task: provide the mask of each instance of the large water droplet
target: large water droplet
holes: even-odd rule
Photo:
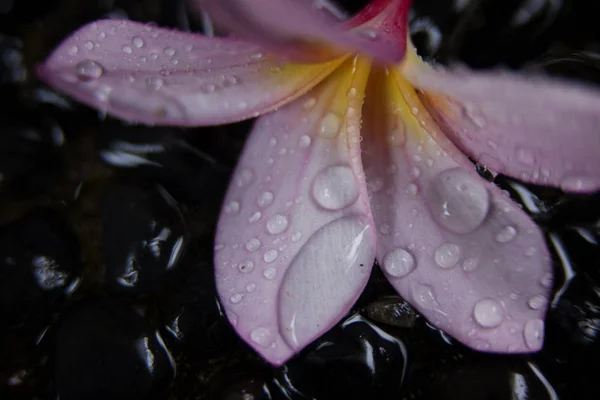
[[[287,229],[288,225],[288,218],[283,215],[277,214],[268,219],[266,226],[269,233],[274,235],[283,233]]]
[[[283,278],[279,293],[280,331],[285,340],[292,348],[296,349],[313,340],[345,314],[349,303],[353,302],[357,295],[366,283],[374,258],[375,234],[367,216],[354,216],[336,220],[324,226],[312,235],[293,259]]]
[[[415,269],[415,261],[411,253],[404,249],[398,248],[387,253],[383,260],[383,269],[387,274],[398,278],[403,277],[407,275]]]
[[[259,345],[263,347],[268,347],[273,343],[273,338],[271,332],[266,328],[262,327],[258,327],[251,331],[250,336],[251,340]]]
[[[529,320],[525,325],[524,330],[524,337],[526,345],[531,349],[534,350],[540,349],[542,346],[544,338],[544,322],[538,318],[533,320]]]
[[[485,328],[491,328],[496,327],[500,325],[504,319],[504,313],[501,305],[497,300],[493,299],[482,299],[476,303],[473,313],[476,322],[480,325]]]
[[[316,202],[322,207],[329,210],[337,210],[342,209],[351,205],[358,199],[359,193],[354,174],[351,168],[345,165],[340,165],[327,168],[321,171],[314,179],[312,189],[312,195]]]
[[[104,72],[103,66],[99,63],[93,60],[88,59],[80,62],[76,65],[76,73],[79,80],[84,81],[90,81],[95,80],[101,77]]]
[[[496,236],[496,240],[501,243],[506,243],[510,241],[516,236],[517,232],[517,230],[512,226],[506,226],[498,232]]]
[[[454,244],[447,243],[443,244],[436,249],[434,256],[436,263],[442,268],[446,269],[454,267],[457,263],[460,257],[460,248]]]
[[[459,168],[444,171],[437,175],[430,186],[427,203],[436,222],[449,231],[462,234],[471,232],[482,224],[488,212],[490,204],[489,194],[477,178]]]

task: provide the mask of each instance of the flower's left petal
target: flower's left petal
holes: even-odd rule
[[[600,89],[572,84],[549,78],[529,77],[497,72],[453,71],[436,70],[421,64],[412,57],[408,57],[415,61],[406,63],[405,72],[414,85],[424,91],[422,96],[430,111],[456,145],[477,161],[495,171],[535,184],[556,186],[571,192],[590,192],[600,189]]]
[[[468,346],[481,351],[508,353],[534,352],[540,349],[543,342],[544,320],[551,282],[551,264],[542,233],[532,220],[514,203],[503,195],[499,188],[479,177],[470,161],[455,148],[442,134],[420,102],[414,90],[395,70],[389,77],[382,73],[377,84],[380,91],[368,94],[382,102],[365,108],[364,162],[368,185],[372,194],[371,206],[378,229],[378,243],[377,258],[388,279],[404,298],[411,303],[432,323]]]
[[[342,59],[319,64],[282,65],[265,55],[259,47],[242,40],[215,38],[160,28],[136,22],[119,20],[103,20],[86,25],[65,40],[38,69],[39,76],[49,84],[82,102],[120,118],[151,124],[188,126],[217,124],[237,121],[253,117],[283,105],[306,92],[342,63]]]
[[[334,15],[325,13],[320,10],[328,0],[313,1],[299,0],[196,0],[198,7],[208,12],[215,21],[222,24],[232,32],[242,37],[254,40],[284,56],[299,60],[312,60],[330,56],[331,52],[319,45],[328,45],[346,52],[360,52],[372,56],[381,61],[400,61],[405,53],[408,14],[412,0],[375,0],[353,19],[347,23],[341,23]]]
[[[355,64],[349,61],[310,93],[278,111],[258,119],[246,145],[230,184],[219,220],[215,242],[215,265],[217,289],[225,312],[241,338],[272,364],[280,365],[338,322],[350,309],[366,285],[374,259],[376,237],[370,212],[360,157],[360,109],[369,68],[368,61],[358,59]]]

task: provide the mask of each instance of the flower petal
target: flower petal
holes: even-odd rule
[[[551,282],[551,264],[542,234],[532,220],[514,203],[503,196],[499,188],[481,179],[469,161],[441,133],[420,102],[413,88],[397,71],[391,71],[391,75],[374,78],[379,92],[369,91],[368,96],[379,97],[380,102],[365,110],[365,122],[370,131],[365,136],[363,161],[372,198],[371,204],[379,235],[377,257],[391,284],[431,322],[470,347],[483,351],[509,353],[532,352],[540,349],[543,341],[543,323]]]
[[[370,55],[383,61],[400,61],[405,53],[407,30],[407,21],[411,0],[376,0],[347,24],[342,23],[331,13],[324,13],[315,4],[329,3],[325,0],[317,2],[301,0],[196,0],[197,5],[208,12],[215,21],[222,24],[237,35],[257,41],[262,45],[290,58],[298,60],[318,60],[331,55],[330,51],[317,46],[313,42],[335,46],[343,51],[360,52]]]
[[[278,366],[335,324],[352,306],[367,282],[374,258],[375,234],[363,177],[359,146],[360,108],[370,66],[368,61],[356,58],[354,63],[349,61],[318,87],[302,98],[276,112],[259,119],[248,140],[231,182],[220,217],[216,236],[215,259],[217,289],[226,313],[239,335],[268,361]]]
[[[535,184],[559,186],[565,191],[588,192],[600,189],[600,94],[600,90],[546,78],[520,76],[506,73],[461,71],[455,72],[434,70],[416,62],[407,62],[405,72],[410,81],[426,93],[421,96],[434,117],[446,130],[453,142],[470,156],[493,170]]]
[[[85,103],[121,118],[150,124],[173,125],[204,125],[226,123],[253,117],[283,105],[306,92],[342,63],[341,59],[319,64],[303,65],[281,65],[263,54],[259,47],[240,40],[208,37],[165,29],[130,21],[102,20],[85,26],[65,40],[38,70],[40,77],[49,84]]]

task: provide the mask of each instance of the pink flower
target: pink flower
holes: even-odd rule
[[[198,2],[220,25],[249,40],[206,37],[128,21],[104,20],[87,25],[65,40],[39,70],[40,76],[51,85],[84,102],[123,119],[151,124],[193,126],[228,123],[261,115],[249,137],[226,196],[215,238],[216,285],[226,314],[240,336],[269,362],[280,365],[338,322],[349,310],[366,284],[375,258],[396,290],[434,324],[475,350],[504,353],[536,352],[543,346],[544,317],[552,284],[551,263],[542,233],[530,218],[497,188],[479,177],[467,155],[494,171],[536,184],[558,186],[571,192],[588,192],[600,189],[600,91],[540,77],[524,77],[501,72],[444,71],[424,64],[406,41],[409,0],[375,0],[355,18],[339,24],[327,6],[316,10],[308,0],[207,0]]]

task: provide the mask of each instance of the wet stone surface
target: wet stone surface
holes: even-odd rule
[[[377,264],[362,296],[339,324],[279,369],[267,365],[234,333],[216,297],[212,259],[214,227],[226,186],[252,122],[217,127],[188,129],[148,127],[117,121],[53,91],[35,78],[34,68],[62,38],[84,23],[103,17],[129,18],[192,31],[202,30],[202,20],[190,13],[184,0],[52,1],[0,0],[0,359],[0,399],[316,399],[595,399],[600,398],[597,371],[600,367],[600,198],[596,196],[568,196],[557,190],[528,185],[478,169],[508,193],[544,229],[555,267],[554,297],[546,322],[545,345],[541,353],[519,356],[497,356],[470,351],[428,323],[394,292]],[[411,18],[411,35],[424,57],[448,64],[460,62],[477,68],[502,66],[569,77],[588,83],[600,83],[598,33],[595,19],[600,9],[596,3],[584,0],[544,1],[462,1],[416,0]],[[343,1],[351,15],[367,1]],[[407,257],[396,253],[396,266]]]

